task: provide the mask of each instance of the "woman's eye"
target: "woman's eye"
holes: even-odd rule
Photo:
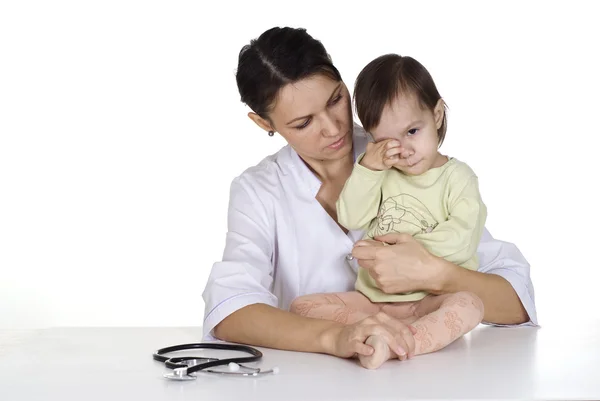
[[[331,103],[332,105],[337,103],[342,99],[342,95],[341,94],[335,97],[335,98],[331,100]]]
[[[294,127],[297,129],[303,129],[307,127],[311,121],[311,119],[310,118],[306,120],[302,125]]]

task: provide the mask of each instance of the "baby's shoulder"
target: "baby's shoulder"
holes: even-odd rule
[[[465,162],[458,159],[454,157],[449,157],[448,166],[446,170],[447,177],[453,181],[462,181],[467,180],[473,177],[477,178],[475,171]]]

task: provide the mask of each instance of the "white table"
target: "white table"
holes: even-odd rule
[[[159,348],[180,343],[197,342],[201,334],[201,328],[60,328],[22,332],[0,331],[0,401],[38,400],[266,400],[340,400],[461,399],[600,399],[600,321],[586,326],[566,324],[539,328],[504,328],[480,326],[471,333],[437,353],[419,356],[407,362],[391,361],[378,370],[370,371],[359,367],[355,361],[315,354],[287,352],[260,348],[264,353],[262,365],[266,367],[279,366],[280,374],[254,378],[211,376],[207,373],[199,374],[195,381],[179,382],[165,380],[162,375],[167,372],[161,363],[152,360],[151,353]]]

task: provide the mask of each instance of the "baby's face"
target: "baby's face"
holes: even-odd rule
[[[390,139],[398,140],[404,150],[404,155],[409,163],[409,167],[394,166],[406,174],[411,175],[419,175],[434,167],[438,167],[444,164],[447,159],[438,152],[439,140],[437,130],[441,126],[443,114],[443,105],[441,100],[434,111],[421,108],[415,96],[400,95],[391,103],[385,106],[378,126],[371,130],[375,142]]]

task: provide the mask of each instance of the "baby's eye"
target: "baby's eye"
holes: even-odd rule
[[[418,129],[414,128],[415,129],[410,129],[408,132],[409,135],[413,135],[417,133],[418,131]]]

